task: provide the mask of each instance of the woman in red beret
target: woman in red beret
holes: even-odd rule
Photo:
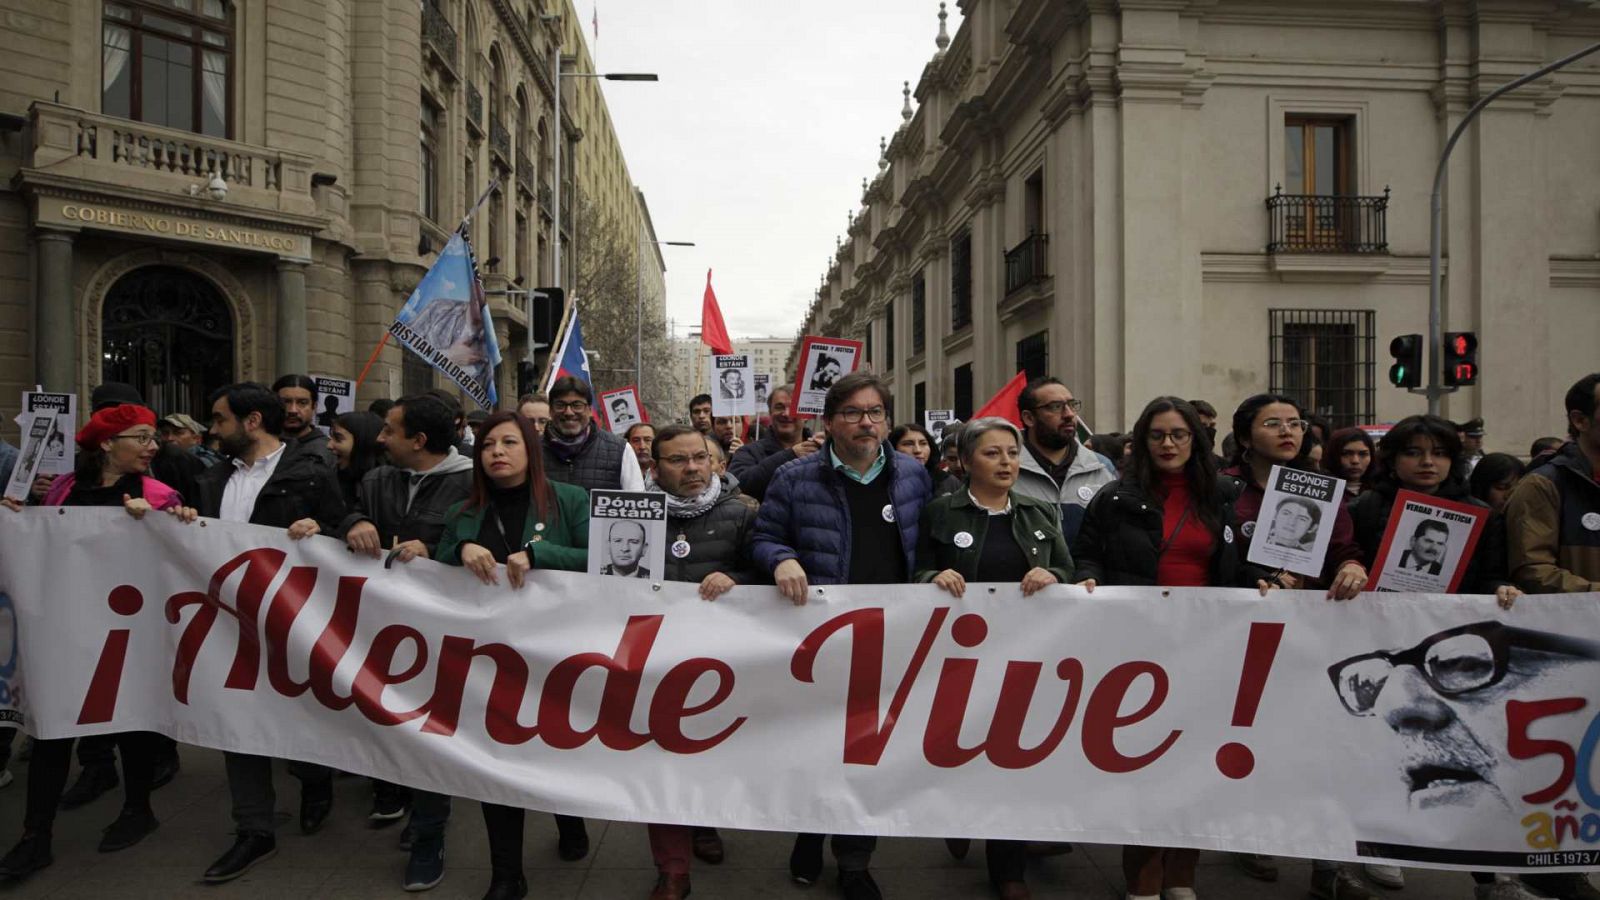
[[[184,506],[177,492],[146,474],[158,448],[155,413],[142,406],[125,404],[98,410],[77,434],[78,453],[75,471],[53,482],[44,505],[122,507],[136,519],[153,509],[166,511],[185,522],[193,522],[197,511]],[[74,739],[35,740],[29,773],[23,837],[0,862],[0,878],[18,879],[51,864],[52,823],[68,776]],[[123,849],[140,841],[157,827],[150,803],[158,736],[145,731],[114,735],[121,750],[126,798],[120,815],[104,832],[98,848],[102,853]],[[23,506],[7,497],[3,505],[16,512]]]

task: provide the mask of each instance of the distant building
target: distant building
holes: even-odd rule
[[[709,373],[711,366],[711,352],[702,341],[698,329],[689,332],[687,337],[673,340],[675,365],[680,397],[671,410],[668,420],[687,420],[688,400],[701,393],[709,393],[712,386]],[[750,353],[756,372],[770,374],[770,385],[792,383],[792,372],[788,372],[784,367],[792,342],[788,337],[734,339],[734,353]]]

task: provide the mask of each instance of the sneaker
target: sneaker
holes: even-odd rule
[[[0,861],[0,879],[12,881],[19,880],[34,872],[52,864],[51,837],[48,833],[24,834],[18,842]]]
[[[1309,895],[1316,900],[1381,900],[1381,896],[1368,887],[1356,876],[1340,868],[1324,870],[1312,869]]]
[[[820,876],[823,868],[823,848],[825,836],[820,834],[801,833],[796,835],[789,862],[789,867],[792,880],[799,885],[807,886],[815,883]]]
[[[59,805],[62,810],[71,810],[91,803],[102,795],[118,786],[119,782],[118,774],[114,765],[99,764],[82,768],[76,782],[62,794]]]
[[[1587,876],[1581,873],[1532,873],[1521,876],[1521,883],[1546,896],[1560,900],[1600,900],[1600,890],[1597,890]]]
[[[1163,888],[1161,895],[1162,900],[1198,900],[1195,889],[1191,887],[1176,887],[1174,888]]]
[[[1404,873],[1400,867],[1392,865],[1372,864],[1365,864],[1362,869],[1369,880],[1381,887],[1395,890],[1402,889],[1405,885]]]
[[[376,782],[374,786],[372,807],[368,817],[369,824],[373,827],[382,827],[404,818],[408,810],[408,793],[404,788],[383,782]]]
[[[114,852],[133,846],[157,829],[160,823],[150,810],[134,810],[124,809],[115,821],[103,831],[103,835],[98,845],[98,851],[103,853]]]
[[[413,848],[416,840],[417,830],[413,820],[408,819],[405,825],[401,830],[398,845],[400,850],[410,852]]]
[[[882,893],[868,870],[839,871],[838,884],[840,892],[846,900],[882,900]]]
[[[1480,884],[1475,887],[1475,900],[1545,900],[1543,895],[1534,893],[1531,889],[1513,880],[1505,880],[1490,884]]]
[[[439,884],[444,874],[444,852],[442,839],[435,839],[416,843],[411,851],[405,870],[403,885],[404,890],[408,892],[419,892],[428,890]]]
[[[13,783],[14,777],[12,773],[7,769],[0,769],[0,788],[6,787]]]

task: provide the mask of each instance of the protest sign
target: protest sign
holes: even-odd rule
[[[644,579],[660,578],[664,568],[666,548],[666,509],[665,494],[658,492],[638,492],[607,490],[591,491],[587,570],[589,574]]]
[[[636,387],[632,385],[599,394],[601,408],[608,428],[612,433],[622,435],[633,425],[650,420],[638,397]]]
[[[799,357],[801,364],[798,371],[790,413],[796,417],[822,415],[827,390],[840,378],[855,371],[862,355],[863,342],[835,338],[807,336],[802,341]]]
[[[757,373],[753,374],[752,378],[755,392],[757,414],[764,414],[767,410],[768,399],[770,395],[771,373]]]
[[[62,427],[67,421],[64,416],[43,411],[23,414],[27,423],[22,432],[22,444],[4,492],[6,498],[26,502],[30,496],[32,483],[41,472],[51,446],[62,434]]]
[[[753,376],[752,362],[749,353],[711,356],[711,369],[713,415],[719,417],[756,415],[758,410],[755,392],[752,388]]]
[[[331,428],[339,416],[355,410],[355,380],[327,376],[311,375],[316,388],[315,406],[316,410],[315,424],[326,431]]]
[[[38,472],[47,475],[59,475],[71,473],[75,468],[76,444],[73,438],[76,430],[77,416],[77,399],[76,394],[29,391],[22,394],[22,409],[24,417],[34,413],[58,416],[55,427],[47,441]],[[19,420],[19,424],[25,431],[32,423]]]
[[[1452,593],[1459,589],[1466,568],[1488,517],[1488,509],[1400,489],[1391,510],[1387,527],[1373,565],[1374,577],[1370,590],[1439,593]]]
[[[1552,595],[1504,613],[1489,596],[1373,594],[1335,605],[1316,592],[1279,591],[1269,602],[1247,589],[1050,586],[1028,599],[1011,583],[959,603],[933,585],[823,586],[797,608],[768,586],[739,587],[706,604],[694,585],[536,570],[520,590],[424,559],[387,568],[324,535],[292,542],[279,530],[207,519],[207,528],[158,515],[134,521],[119,509],[65,507],[0,513],[0,639],[0,714],[45,739],[154,730],[195,745],[317,763],[452,796],[601,819],[808,832],[1136,844],[1480,870],[1593,870],[1600,855],[1594,746],[1600,718],[1600,594]]]
[[[1247,561],[1270,567],[1315,577],[1321,574],[1345,485],[1342,479],[1335,476],[1273,466],[1257,520],[1243,529],[1251,540]]]
[[[945,429],[959,422],[955,415],[954,410],[948,409],[940,410],[926,410],[924,414],[924,426],[929,433],[935,445],[935,451],[943,440]]]

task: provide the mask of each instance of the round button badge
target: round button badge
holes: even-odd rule
[[[894,508],[892,503],[884,506],[881,511],[881,516],[885,522],[892,523],[896,521]]]
[[[1255,529],[1255,522],[1246,522],[1241,525],[1240,530],[1244,537],[1248,538],[1252,537]]]
[[[1600,531],[1600,512],[1590,512],[1583,515],[1581,519],[1582,526],[1591,531]]]
[[[1081,501],[1088,501],[1095,495],[1095,489],[1087,485],[1078,487],[1077,495]]]
[[[963,531],[957,533],[954,537],[953,541],[958,548],[965,549],[970,548],[974,541],[973,535],[968,532]]]
[[[688,556],[691,551],[691,545],[685,540],[680,539],[672,544],[670,548],[671,552],[675,558],[682,559]]]

